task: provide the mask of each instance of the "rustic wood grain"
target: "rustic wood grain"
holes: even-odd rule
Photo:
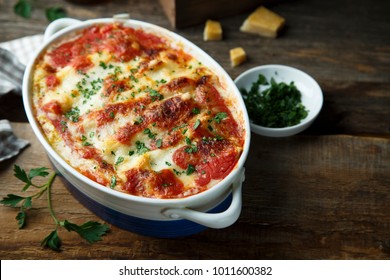
[[[252,135],[251,147],[246,166],[246,178],[243,191],[243,209],[239,220],[231,227],[220,230],[209,229],[191,237],[172,239],[162,239],[145,237],[113,227],[100,243],[89,245],[73,233],[60,231],[64,250],[59,253],[40,248],[40,242],[54,227],[43,199],[35,202],[33,209],[29,210],[29,220],[25,229],[18,231],[15,219],[16,211],[8,207],[0,206],[0,218],[2,229],[0,236],[0,259],[390,259],[390,55],[390,23],[388,19],[390,12],[390,2],[386,0],[371,1],[333,0],[326,1],[320,0],[280,1],[271,8],[287,19],[287,25],[278,39],[268,39],[239,32],[238,28],[247,17],[247,13],[221,19],[225,39],[220,42],[204,42],[202,38],[203,24],[177,30],[173,28],[157,0],[106,0],[93,5],[83,5],[57,0],[41,0],[29,20],[14,15],[12,8],[16,1],[0,0],[0,42],[43,32],[48,23],[45,18],[43,8],[49,6],[61,6],[66,8],[70,17],[81,19],[108,17],[118,13],[129,12],[132,18],[153,23],[177,32],[209,53],[228,73],[233,79],[248,68],[265,64],[282,64],[296,67],[310,74],[319,82],[324,94],[324,105],[320,114],[311,127],[299,135],[281,139],[268,138]],[[30,141],[31,145],[17,157],[0,164],[0,196],[20,191],[22,184],[12,176],[13,164],[18,164],[27,169],[50,164],[27,123],[25,116],[20,97],[9,95],[0,99],[0,117],[12,120],[17,135]],[[60,218],[66,218],[74,222],[99,219],[75,200],[57,178],[53,190],[54,207]],[[248,62],[231,69],[228,53],[230,48],[242,46],[248,54]]]
[[[207,19],[218,19],[239,14],[246,12],[250,12],[259,6],[269,4],[274,1],[268,0],[243,0],[239,1],[233,0],[215,0],[211,1],[207,0],[159,0],[160,3],[172,26],[176,28],[181,28],[204,23]]]
[[[191,237],[172,239],[150,238],[131,233],[112,226],[111,232],[100,242],[90,246],[75,234],[63,230],[59,232],[63,240],[63,250],[60,254],[40,247],[40,242],[55,226],[46,208],[45,198],[33,203],[34,207],[29,212],[28,224],[25,229],[19,230],[14,219],[17,211],[8,207],[0,206],[0,219],[2,223],[2,233],[0,237],[0,259],[183,259],[357,259],[390,259],[390,234],[388,230],[390,205],[390,147],[388,139],[342,135],[334,136],[298,136],[280,139],[267,138],[253,135],[253,142],[246,165],[246,179],[243,190],[243,207],[242,214],[237,223],[227,229],[219,230],[210,229]],[[9,193],[20,193],[22,185],[12,174],[13,164],[17,164],[27,169],[51,165],[27,123],[12,123],[17,136],[31,140],[31,145],[16,158],[2,164],[0,172],[1,183],[0,192],[1,198]],[[53,201],[55,210],[59,217],[77,223],[99,219],[75,200],[57,177],[53,190]]]

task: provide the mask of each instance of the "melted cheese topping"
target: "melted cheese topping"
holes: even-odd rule
[[[166,38],[118,24],[104,24],[90,27],[81,32],[72,35],[49,47],[40,57],[35,66],[33,81],[33,99],[34,113],[48,141],[64,160],[81,173],[104,186],[134,195],[157,198],[180,198],[199,193],[211,187],[227,176],[235,166],[242,152],[244,141],[244,129],[242,125],[230,93],[221,85],[217,76],[207,67]]]

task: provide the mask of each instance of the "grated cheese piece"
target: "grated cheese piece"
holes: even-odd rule
[[[284,26],[285,22],[284,18],[262,6],[254,11],[244,22],[240,28],[240,31],[244,32],[257,34],[265,37],[276,38],[280,29]]]
[[[246,54],[243,48],[241,47],[236,47],[238,48],[231,49],[230,52],[230,56],[231,66],[234,67],[235,67],[243,63],[246,59]]]
[[[203,37],[204,41],[215,41],[222,40],[222,28],[220,22],[211,20],[207,20],[205,26]]]

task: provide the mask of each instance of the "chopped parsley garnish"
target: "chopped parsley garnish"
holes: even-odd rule
[[[162,139],[158,139],[156,142],[157,149],[158,147],[159,149],[162,145]]]
[[[93,95],[97,94],[97,91],[101,89],[103,81],[101,78],[96,79],[91,81],[90,84],[91,87],[88,86],[87,81],[84,77],[83,79],[76,84],[76,86],[78,90],[82,95],[85,98],[84,103],[85,103],[87,99],[90,99]]]
[[[186,171],[186,175],[190,175],[194,173],[196,171],[195,166],[194,166],[191,164],[189,164]]]
[[[179,176],[184,172],[181,172],[175,169],[173,169],[173,172],[178,176]]]
[[[166,161],[165,163],[167,166],[171,166],[172,164],[170,162]]]
[[[130,156],[134,155],[135,151],[129,151],[128,154]]]
[[[195,108],[192,109],[192,113],[195,114],[199,114],[200,113],[200,109],[195,107]]]
[[[134,75],[131,75],[129,76],[132,81],[136,83],[140,82],[139,81]]]
[[[112,176],[111,178],[110,187],[112,189],[116,186],[117,182],[116,176]]]
[[[120,73],[122,73],[122,71],[120,67],[121,66],[115,66],[114,69],[114,75],[116,76]]]
[[[143,133],[147,135],[148,135],[149,138],[154,140],[155,139],[157,134],[156,133],[152,133],[152,131],[148,128],[146,128]]]
[[[252,85],[249,91],[245,89],[241,89],[245,104],[248,110],[249,117],[257,124],[265,127],[278,128],[292,126],[297,124],[309,114],[305,107],[301,102],[301,93],[292,81],[288,84],[282,82],[278,83],[272,78],[271,78],[269,87],[264,90],[260,90],[260,85],[269,85],[268,80],[264,76],[260,74],[257,80]]]
[[[214,118],[215,122],[219,124],[222,120],[228,117],[228,114],[225,112],[220,112],[216,114]]]
[[[143,122],[143,118],[141,117],[137,117],[134,123],[135,125],[139,125]]]
[[[99,66],[103,68],[103,69],[107,69],[107,65],[102,61],[100,61],[99,64]]]
[[[65,117],[66,117],[73,122],[77,122],[79,121],[80,111],[78,107],[75,107],[73,108],[69,111],[66,113],[65,112]]]
[[[68,127],[67,126],[67,122],[65,121],[61,121],[60,123],[61,127],[61,131],[64,132],[65,132],[65,131]]]
[[[91,143],[87,141],[87,137],[83,135],[82,136],[81,141],[82,139],[82,145],[85,146],[91,146],[92,144]]]
[[[124,157],[120,156],[121,157],[118,157],[115,163],[115,165],[117,165],[123,162],[124,161]]]
[[[101,78],[97,78],[96,80],[92,80],[90,83],[92,87],[93,90],[96,91],[100,90],[102,86],[103,82],[103,79]]]
[[[151,150],[145,146],[145,144],[139,141],[136,141],[136,150],[137,154],[141,155],[149,151]]]
[[[152,101],[161,100],[165,97],[156,90],[148,88],[147,91],[151,97],[152,99]]]
[[[202,122],[198,119],[197,119],[193,127],[194,130],[196,130],[199,126],[201,123]]]
[[[187,126],[189,124],[183,123],[185,124],[182,124],[173,128],[172,131],[174,131],[182,128]]]
[[[185,152],[191,154],[189,153],[193,153],[197,152],[197,146],[191,142],[191,140],[187,137],[186,136],[185,141],[187,145],[187,146],[184,150]]]

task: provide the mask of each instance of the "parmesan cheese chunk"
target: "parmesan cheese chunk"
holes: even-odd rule
[[[236,47],[238,48],[231,49],[230,52],[230,56],[231,66],[234,67],[238,66],[246,60],[246,54],[243,48],[241,47]]]
[[[277,14],[273,12],[262,6],[254,11],[244,22],[240,29],[243,32],[252,33],[260,35],[265,37],[276,38],[279,30],[283,27],[285,23],[285,19]]]
[[[204,41],[215,41],[222,40],[222,28],[220,22],[211,20],[207,20],[206,23],[203,36]]]

